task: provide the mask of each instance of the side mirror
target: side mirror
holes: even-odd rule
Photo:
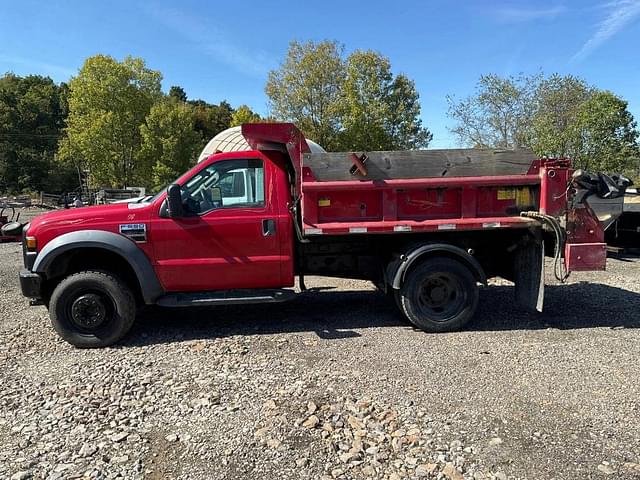
[[[183,216],[184,212],[181,194],[181,189],[180,185],[176,184],[170,184],[167,190],[168,214],[170,218],[177,218]]]

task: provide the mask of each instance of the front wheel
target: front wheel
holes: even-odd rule
[[[50,317],[54,328],[65,341],[79,348],[94,348],[108,346],[123,338],[130,329],[135,319],[136,305],[134,297],[129,287],[108,272],[98,271],[86,271],[73,274],[61,281],[52,293],[49,305]]]
[[[417,327],[428,332],[441,332],[458,330],[472,318],[477,307],[478,299],[478,289],[475,277],[469,269],[460,262],[447,258],[432,258],[424,261],[409,272],[400,290],[400,307],[405,316]]]

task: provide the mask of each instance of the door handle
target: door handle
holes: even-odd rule
[[[274,219],[263,219],[262,222],[262,230],[263,236],[271,236],[275,235],[276,231],[276,224]]]

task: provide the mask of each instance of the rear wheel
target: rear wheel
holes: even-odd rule
[[[61,281],[53,291],[49,304],[50,317],[54,328],[65,341],[79,348],[92,348],[108,346],[123,338],[132,326],[135,319],[136,305],[133,294],[127,285],[109,273],[100,271],[87,271],[74,274]]]
[[[399,303],[402,311],[409,320],[417,327],[428,332],[441,332],[458,330],[472,318],[477,307],[478,299],[478,289],[475,277],[469,269],[459,262],[448,258],[436,258],[425,260],[409,272],[400,290]]]

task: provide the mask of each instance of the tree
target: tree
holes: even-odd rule
[[[356,150],[384,150],[389,145],[385,119],[390,115],[390,106],[388,102],[390,95],[393,78],[389,60],[377,52],[369,51],[355,51],[347,58],[346,77],[342,88],[341,107],[341,118],[344,131],[343,136],[344,148]]]
[[[66,135],[61,144],[59,154],[61,159],[88,170],[93,185],[128,186],[147,178],[147,172],[137,167],[134,160],[141,143],[140,126],[144,121],[154,103],[162,97],[160,84],[162,76],[160,72],[148,69],[142,59],[129,57],[120,62],[107,55],[96,55],[86,60],[77,77],[69,82],[69,115],[65,131]]]
[[[570,153],[575,160],[576,167],[597,171],[625,173],[636,178],[640,172],[640,148],[638,144],[639,133],[636,129],[637,125],[627,108],[627,102],[607,91],[597,91],[581,104],[571,128],[572,135]]]
[[[341,100],[341,90],[345,77],[345,67],[342,55],[344,49],[342,45],[334,41],[300,43],[296,41],[291,41],[286,58],[278,69],[270,71],[265,89],[266,93],[269,98],[273,115],[277,118],[293,122],[310,138],[329,150],[335,148],[339,143]]]
[[[171,97],[177,100],[182,102],[186,102],[187,100],[187,96],[185,91],[182,87],[178,86],[171,86],[169,92],[169,97]]]
[[[68,188],[73,184],[73,172],[68,169],[53,169],[54,157],[65,116],[64,84],[58,87],[50,78],[34,75],[23,77],[8,73],[0,78],[0,191],[4,190],[17,193],[26,190],[41,190],[46,186],[51,191]]]
[[[144,183],[158,189],[173,180],[195,163],[201,144],[201,134],[194,130],[195,119],[194,108],[190,105],[181,102],[170,96],[169,98],[153,106],[140,130],[142,142],[137,158],[139,165],[150,175]]]
[[[343,130],[343,148],[357,150],[382,150],[413,149],[427,146],[431,138],[431,134],[421,126],[419,98],[413,82],[403,75],[393,76],[389,60],[379,53],[371,51],[356,51],[347,58],[346,77],[343,88],[341,117]]]
[[[581,79],[571,76],[562,76],[555,74],[546,79],[542,79],[536,89],[535,97],[536,103],[531,124],[532,128],[530,147],[541,155],[546,155],[550,157],[570,157],[576,154],[575,148],[576,142],[574,138],[575,130],[573,126],[583,103],[589,99],[594,93],[595,89],[589,86]]]
[[[287,56],[279,69],[270,72],[265,91],[270,99],[272,114],[277,118],[293,122],[310,138],[316,141],[329,150],[341,149],[366,150],[413,148],[426,147],[432,135],[421,125],[419,97],[413,82],[403,75],[393,76],[389,60],[378,52],[370,51],[355,51],[345,59],[343,55],[344,47],[335,41],[298,43],[294,41],[290,44]]]
[[[230,126],[236,126],[241,125],[245,123],[258,123],[263,121],[259,114],[254,112],[246,105],[241,105],[234,111],[231,119]]]
[[[202,138],[205,143],[222,131],[230,127],[233,113],[233,109],[229,103],[225,101],[220,102],[218,105],[210,104],[202,100],[194,100],[189,102],[194,107],[195,123],[195,130],[200,133]]]
[[[451,96],[447,97],[449,105],[449,115],[455,120],[456,124],[451,130],[459,139],[461,143],[477,147],[515,148],[525,146],[530,143],[531,124],[534,108],[534,96],[540,80],[541,75],[523,76],[503,78],[493,74],[481,76],[476,88],[476,94],[458,102]]]
[[[433,137],[432,133],[423,127],[420,117],[421,107],[419,101],[419,95],[415,87],[415,83],[403,74],[396,76],[392,85],[389,101],[389,114],[386,120],[386,129],[390,142],[388,149],[390,150],[427,148]]]

